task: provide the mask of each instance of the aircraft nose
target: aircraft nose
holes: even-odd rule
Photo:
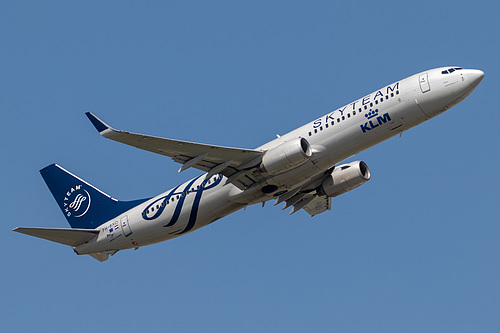
[[[480,70],[468,70],[467,72],[467,76],[469,83],[469,85],[473,88],[477,87],[477,85],[481,82],[484,77],[484,72]]]

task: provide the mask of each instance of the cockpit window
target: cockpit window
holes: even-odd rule
[[[464,68],[457,67],[455,68],[450,68],[447,70],[442,71],[441,73],[444,74],[448,74],[452,73],[457,70],[461,70]]]

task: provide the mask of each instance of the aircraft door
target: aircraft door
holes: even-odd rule
[[[125,237],[127,237],[131,235],[132,233],[132,231],[129,224],[128,220],[128,216],[127,215],[121,218],[121,224],[120,224]]]
[[[430,91],[430,86],[428,78],[428,73],[424,73],[419,76],[419,82],[422,93],[424,93]]]

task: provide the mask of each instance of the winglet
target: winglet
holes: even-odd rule
[[[112,128],[94,115],[90,112],[85,112],[86,115],[95,127],[99,133],[101,133],[107,129],[112,129]]]

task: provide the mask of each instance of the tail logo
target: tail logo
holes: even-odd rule
[[[71,217],[72,216],[78,218],[84,216],[88,211],[90,207],[91,203],[91,199],[90,195],[80,184],[68,190],[64,198],[63,203],[63,210],[67,217]]]
[[[78,211],[81,206],[82,203],[88,198],[81,194],[78,194],[75,199],[69,206],[70,209],[71,207],[74,211]]]

